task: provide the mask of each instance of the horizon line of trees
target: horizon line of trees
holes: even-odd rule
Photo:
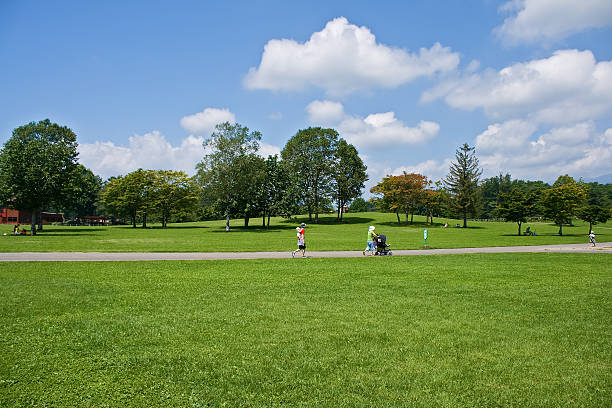
[[[132,224],[160,221],[165,228],[169,222],[225,218],[228,230],[230,218],[243,218],[247,228],[251,218],[261,217],[263,226],[269,226],[271,216],[290,217],[297,214],[308,214],[309,220],[318,223],[320,213],[336,210],[336,220],[342,221],[346,206],[352,211],[380,210],[396,213],[398,224],[402,213],[411,224],[415,214],[425,215],[427,224],[440,216],[462,219],[465,228],[469,218],[497,218],[517,223],[520,236],[522,223],[533,216],[548,219],[559,225],[559,232],[576,217],[589,223],[589,227],[609,219],[612,205],[612,184],[584,183],[565,175],[559,177],[552,186],[541,181],[514,180],[507,174],[480,180],[482,173],[474,147],[464,144],[458,148],[445,180],[435,183],[424,175],[413,173],[386,176],[369,191],[375,196],[368,201],[364,200],[361,193],[368,178],[366,168],[355,147],[339,136],[336,130],[317,127],[299,130],[286,144],[280,154],[264,158],[258,155],[262,134],[239,124],[221,123],[203,144],[209,152],[196,167],[196,174],[192,177],[178,171],[141,169],[103,181],[90,170],[78,163],[76,136],[70,129],[46,120],[17,127],[0,151],[0,199],[4,205],[31,211],[33,230],[36,223],[41,230],[40,211],[64,212],[69,217],[92,215],[121,219]]]

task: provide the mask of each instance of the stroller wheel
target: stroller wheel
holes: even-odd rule
[[[393,254],[390,250],[388,254],[390,256],[392,256]]]

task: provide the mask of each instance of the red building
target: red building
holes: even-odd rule
[[[0,224],[31,224],[32,217],[31,212],[23,210],[19,210],[6,208],[2,208],[0,211]],[[51,224],[57,222],[64,222],[64,218],[62,213],[57,213],[41,212],[41,216],[43,225]]]

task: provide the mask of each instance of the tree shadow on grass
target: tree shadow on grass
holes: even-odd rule
[[[298,225],[304,223],[314,225],[340,225],[363,224],[368,224],[373,222],[374,218],[358,217],[344,215],[342,221],[337,220],[337,216],[326,216],[328,215],[323,216],[319,215],[319,222],[315,224],[314,217],[311,222],[307,217],[299,217],[287,219],[280,222],[286,224]]]
[[[438,223],[430,224],[420,221],[416,221],[412,223],[408,222],[401,222],[399,223],[391,221],[379,223],[379,225],[391,227],[404,227],[417,229],[428,228],[428,229],[439,228],[443,229],[445,224]],[[466,228],[453,226],[449,225],[446,229],[460,230],[464,229],[469,230],[476,230],[485,229],[485,227],[479,226],[472,226],[468,225]]]

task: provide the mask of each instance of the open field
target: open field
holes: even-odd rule
[[[517,236],[517,227],[514,223],[470,221],[467,229],[453,227],[458,221],[447,219],[437,219],[434,226],[425,226],[423,217],[415,216],[415,223],[398,225],[394,214],[376,213],[356,213],[347,215],[343,224],[335,223],[335,216],[322,217],[320,224],[309,223],[307,219],[302,217],[290,221],[279,218],[274,219],[269,230],[261,227],[261,219],[251,219],[251,227],[244,229],[242,220],[232,220],[232,231],[226,234],[223,221],[214,221],[194,223],[172,224],[166,229],[154,224],[152,228],[145,229],[128,226],[102,227],[68,227],[46,226],[44,231],[36,236],[11,236],[12,226],[8,225],[2,226],[1,232],[9,235],[0,235],[0,252],[61,252],[65,251],[104,252],[202,252],[289,251],[296,248],[295,226],[303,221],[308,223],[306,236],[308,249],[314,251],[343,250],[359,250],[364,249],[368,225],[375,225],[378,232],[386,234],[393,249],[418,249],[424,246],[423,229],[427,227],[429,234],[428,245],[432,248],[447,248],[587,243],[587,225],[577,220],[574,227],[564,226],[564,236],[557,236],[558,227],[548,223],[527,223],[538,236]],[[594,227],[599,242],[612,241],[612,222]],[[450,228],[441,228],[446,221]]]
[[[0,406],[335,406],[408,406],[463,407],[486,406],[576,406],[609,407],[612,399],[612,256],[599,254],[498,254],[384,258],[183,262],[0,263]]]

